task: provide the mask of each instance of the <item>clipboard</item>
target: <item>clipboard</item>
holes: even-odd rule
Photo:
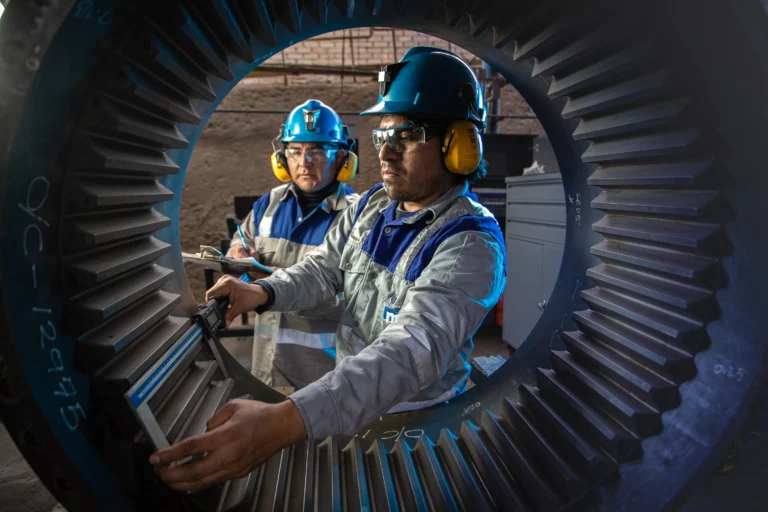
[[[275,271],[267,266],[259,262],[254,257],[242,258],[233,258],[222,255],[221,252],[210,246],[201,246],[201,253],[190,253],[182,252],[183,261],[185,261],[227,274],[235,275],[239,276],[243,273],[256,270],[270,275]]]

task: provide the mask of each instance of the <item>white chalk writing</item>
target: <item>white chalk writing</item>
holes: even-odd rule
[[[717,375],[722,376],[728,379],[733,379],[739,382],[743,380],[746,375],[747,371],[743,368],[735,368],[731,366],[725,366],[717,363],[714,367],[714,374]]]
[[[39,361],[49,361],[46,369],[48,374],[55,375],[58,380],[53,381],[51,392],[53,396],[63,402],[59,407],[63,423],[70,430],[76,430],[87,416],[78,398],[78,392],[72,377],[68,372],[59,343],[57,330],[53,319],[54,309],[50,304],[39,303],[39,297],[30,311],[40,320],[37,324],[40,338],[40,349],[43,353]],[[45,248],[46,240],[44,231],[51,227],[47,218],[46,207],[51,186],[49,180],[41,175],[32,179],[27,188],[25,201],[16,204],[27,216],[30,222],[24,227],[20,245],[29,268],[30,283],[33,290],[37,290],[39,285],[38,273],[41,269],[40,264]],[[78,9],[84,9],[87,2],[81,2]]]
[[[468,414],[481,406],[481,402],[477,402],[473,404],[472,404],[464,409],[462,415],[463,416],[467,415]]]

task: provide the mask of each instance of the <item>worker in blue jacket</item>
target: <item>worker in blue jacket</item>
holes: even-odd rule
[[[481,87],[471,68],[455,54],[434,48],[414,47],[397,63],[383,67],[379,75],[379,102],[362,114],[380,116],[379,126],[371,135],[380,160],[382,181],[342,214],[341,219],[324,241],[301,262],[250,285],[225,277],[206,293],[208,298],[228,297],[231,305],[227,319],[246,311],[288,311],[308,308],[343,291],[345,304],[338,331],[336,369],[277,404],[235,400],[224,406],[209,422],[209,432],[156,453],[150,458],[164,481],[178,490],[198,490],[217,482],[245,475],[278,450],[305,440],[318,441],[329,435],[351,435],[381,414],[422,408],[448,400],[464,391],[468,378],[472,338],[485,316],[499,299],[505,284],[505,248],[499,224],[468,190],[470,182],[484,175],[481,132],[485,126],[486,114]],[[193,454],[206,453],[205,459],[182,466],[170,467],[171,463]]]
[[[253,256],[265,265],[275,268],[289,267],[301,261],[312,250],[321,244],[325,236],[341,219],[340,213],[359,198],[346,183],[356,175],[358,158],[352,151],[348,130],[337,113],[322,101],[311,99],[293,109],[278,135],[280,147],[275,147],[271,159],[273,174],[282,184],[257,200],[232,240],[227,256],[239,258]],[[251,373],[266,384],[282,390],[300,389],[321,377],[334,368],[336,359],[336,333],[341,312],[339,298],[332,297],[302,311],[264,312],[255,318]]]

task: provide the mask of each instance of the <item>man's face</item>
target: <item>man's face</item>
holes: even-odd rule
[[[446,185],[447,171],[443,168],[439,137],[433,137],[422,144],[408,144],[402,153],[395,152],[386,143],[382,146],[378,156],[380,161],[382,181],[389,197],[400,202],[419,202],[442,192]],[[380,120],[379,127],[384,129],[410,124],[405,116],[385,116]]]
[[[285,151],[289,172],[294,183],[304,192],[311,192],[319,190],[330,184],[335,178],[337,169],[346,155],[345,151],[335,148],[325,147],[321,144],[313,143],[303,143],[291,142],[287,146]]]

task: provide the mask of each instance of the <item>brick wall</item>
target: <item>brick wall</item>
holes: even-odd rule
[[[433,46],[447,49],[456,53],[466,60],[471,61],[475,56],[459,47],[434,36],[407,30],[380,28],[360,28],[327,33],[299,43],[274,56],[265,62],[270,65],[281,65],[283,61],[287,64],[305,64],[335,66],[368,65],[380,65],[397,61],[411,46],[422,45]]]
[[[327,33],[302,42],[290,47],[266,61],[267,65],[316,65],[339,67],[343,64],[346,68],[354,65],[380,65],[395,62],[411,47],[421,45],[443,48],[454,52],[476,67],[480,65],[479,59],[469,52],[437,37],[414,31],[384,28],[360,28]],[[373,87],[371,94],[376,94],[375,74],[371,74],[369,78],[361,77],[346,78],[346,85],[338,75],[307,75],[268,76],[256,78],[263,83],[282,83],[287,91],[294,86],[314,84],[339,84],[341,97],[352,90],[344,87]],[[501,115],[529,115],[533,114],[528,104],[512,86],[506,86],[501,88]],[[500,120],[498,125],[499,133],[530,134],[543,135],[544,131],[537,119],[516,119],[509,118]],[[351,110],[368,108],[369,104],[350,105],[340,98],[332,103],[337,108]]]

